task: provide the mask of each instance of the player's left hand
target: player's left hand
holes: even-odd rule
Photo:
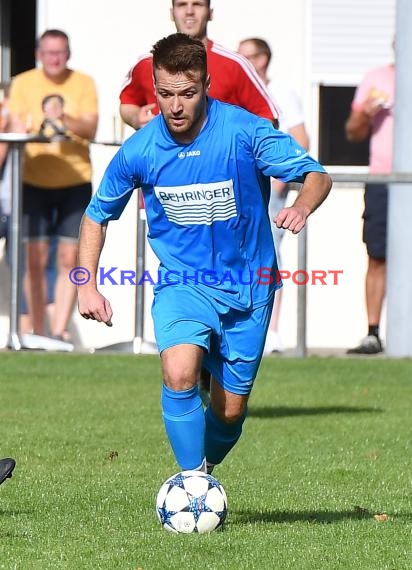
[[[282,209],[277,215],[274,219],[274,222],[278,228],[287,229],[291,231],[295,234],[299,233],[305,225],[309,213],[308,209],[301,206],[290,206]]]

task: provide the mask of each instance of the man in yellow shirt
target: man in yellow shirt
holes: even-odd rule
[[[41,66],[19,74],[12,80],[9,105],[13,130],[48,136],[52,141],[45,143],[30,143],[25,145],[23,169],[23,234],[27,241],[27,266],[29,281],[29,305],[35,334],[45,335],[45,322],[45,272],[48,256],[49,239],[51,235],[58,235],[59,239],[57,255],[58,272],[55,290],[55,309],[50,326],[52,336],[62,338],[72,314],[76,291],[69,278],[70,270],[76,265],[78,232],[82,214],[90,199],[92,174],[89,146],[90,141],[95,137],[98,119],[98,107],[96,87],[92,78],[66,66],[70,56],[69,37],[61,30],[51,29],[44,32],[38,41],[36,57]]]

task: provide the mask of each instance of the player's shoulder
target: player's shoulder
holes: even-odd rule
[[[240,125],[244,126],[248,125],[249,126],[263,119],[255,114],[250,112],[244,108],[234,104],[210,98],[210,112],[213,117],[224,120],[228,129],[230,125],[235,129]]]
[[[134,65],[133,66],[133,70],[139,71],[140,70],[145,70],[148,68],[152,69],[152,64],[153,58],[152,54],[148,52],[145,53],[141,54],[140,54],[136,60]]]
[[[207,49],[208,53],[208,59],[229,66],[234,69],[247,67],[248,64],[246,59],[238,53],[225,47],[218,43],[208,39]]]
[[[152,76],[152,62],[153,58],[151,53],[146,53],[139,56],[133,66],[129,70],[122,84],[121,89],[123,91],[131,85],[135,85],[138,83],[146,83]]]
[[[153,57],[152,53],[148,52],[147,52],[140,55],[137,60],[137,64],[142,65],[140,66],[147,65],[152,65]]]

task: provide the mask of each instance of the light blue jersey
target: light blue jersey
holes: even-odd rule
[[[325,172],[321,165],[317,162],[287,134],[276,130],[268,120],[260,118],[238,107],[216,101],[209,98],[207,122],[192,144],[178,144],[169,133],[163,117],[159,115],[125,142],[110,163],[99,186],[86,211],[87,216],[99,224],[119,218],[135,188],[142,187],[148,226],[148,240],[160,262],[160,278],[155,291],[175,282],[193,285],[208,296],[238,310],[249,310],[266,304],[280,284],[276,278],[277,265],[268,213],[270,190],[270,176],[285,182],[303,182],[305,174],[312,171]]]

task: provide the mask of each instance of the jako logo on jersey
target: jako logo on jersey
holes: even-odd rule
[[[192,151],[180,152],[178,153],[178,157],[179,159],[183,159],[187,157],[200,156],[201,152],[200,150],[190,150]]]

